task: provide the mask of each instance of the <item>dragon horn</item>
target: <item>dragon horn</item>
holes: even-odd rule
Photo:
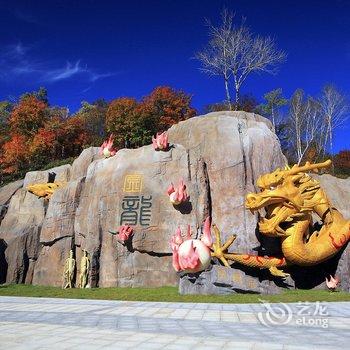
[[[294,175],[303,172],[307,172],[313,170],[324,168],[328,168],[332,163],[333,162],[329,159],[324,162],[320,163],[311,164],[308,162],[303,166],[295,166],[289,170],[287,170],[285,171],[286,175]]]

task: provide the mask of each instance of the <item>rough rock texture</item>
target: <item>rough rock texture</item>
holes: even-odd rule
[[[209,215],[222,232],[223,239],[234,233],[238,236],[231,249],[236,252],[274,255],[281,248],[278,240],[260,237],[256,230],[258,217],[245,210],[244,204],[246,193],[256,191],[256,180],[260,175],[285,165],[285,160],[270,122],[258,115],[242,112],[218,112],[181,122],[169,129],[169,137],[172,147],[166,152],[155,152],[150,145],[135,150],[125,149],[118,151],[114,157],[105,159],[98,155],[98,148],[92,147],[83,151],[73,164],[41,172],[29,172],[24,180],[24,187],[16,189],[0,227],[0,277],[2,281],[62,286],[64,262],[72,248],[77,262],[77,277],[83,249],[89,253],[91,264],[88,283],[92,287],[177,285],[179,277],[172,268],[169,240],[179,225],[184,232],[190,224],[193,237],[199,237],[204,219]],[[226,293],[230,292],[275,293],[282,287],[295,287],[291,279],[284,285],[270,276],[268,272],[236,266],[233,270],[214,265],[210,270],[194,276],[189,275],[180,277],[180,292],[185,293]],[[57,190],[48,203],[27,192],[25,186],[31,183],[54,181],[67,181],[67,185]],[[166,190],[171,182],[176,185],[182,177],[185,181],[190,197],[189,203],[180,207],[175,207],[169,202]],[[325,185],[334,197],[333,204],[348,215],[350,211],[344,196],[344,189],[338,185],[341,180],[323,177],[320,181],[327,180]],[[122,223],[134,226],[134,234],[131,241],[124,245],[117,241],[117,237],[108,231],[115,232]],[[349,255],[346,251],[338,265],[344,275],[349,269]],[[296,278],[297,286],[302,287],[306,277]],[[350,184],[346,183],[346,188],[350,190]]]
[[[46,214],[47,204],[44,199],[40,199],[26,190],[26,186],[37,183],[53,181],[69,181],[70,173],[70,165],[65,165],[48,170],[28,172],[21,184],[23,184],[23,188],[18,189],[12,197],[9,203],[7,212],[0,226],[0,240],[1,244],[0,249],[0,278],[1,282],[16,283],[31,283],[35,265],[41,246],[39,242],[41,229]]]
[[[7,204],[10,200],[13,195],[17,190],[23,186],[23,180],[20,180],[13,182],[6,185],[0,188],[0,205],[2,206]]]
[[[320,181],[322,187],[325,191],[333,206],[339,210],[345,218],[350,219],[350,178],[344,179],[337,178],[328,174],[321,175],[312,175]]]
[[[114,157],[93,162],[89,167],[79,205],[75,222],[76,244],[85,249],[94,257],[99,256],[99,267],[90,274],[91,284],[98,280],[100,286],[135,286],[146,285],[153,286],[176,284],[176,273],[172,271],[169,242],[171,236],[179,224],[184,230],[189,223],[195,233],[204,219],[205,189],[197,179],[197,175],[201,176],[201,163],[199,159],[194,159],[189,167],[187,150],[180,145],[176,145],[168,152],[155,152],[151,146],[147,146],[134,150],[121,150]],[[136,209],[137,217],[136,223],[132,223],[135,231],[131,247],[123,247],[108,231],[116,231],[119,225],[127,223],[120,221],[127,205],[124,199],[128,196],[135,196],[134,208],[143,206],[141,198],[146,198],[149,208],[149,217],[142,215],[140,209]],[[187,185],[191,200],[188,206],[176,209],[170,203],[165,191],[171,182],[177,183],[180,178],[184,178]],[[142,181],[141,189],[131,192],[125,187],[127,179],[131,174]]]
[[[331,202],[332,206],[338,209],[346,219],[350,220],[350,178],[344,179],[336,178],[328,174],[325,174],[320,176],[314,175],[320,182],[327,195]],[[328,272],[330,274],[339,276],[341,281],[341,289],[350,292],[350,246],[349,243],[340,254],[334,258],[328,263],[322,264],[323,270]]]
[[[99,147],[90,147],[84,150],[83,150],[79,157],[73,162],[71,170],[71,180],[75,180],[81,177],[85,177],[87,172],[88,167],[94,160],[103,158],[98,154],[99,150]]]
[[[40,242],[43,247],[36,263],[33,279],[33,284],[39,284],[43,281],[47,284],[57,286],[62,285],[62,280],[64,261],[67,257],[70,249],[73,248],[74,238],[74,227],[75,213],[78,206],[81,191],[83,183],[83,177],[78,180],[69,182],[66,187],[54,193],[49,202],[45,218],[44,218],[40,235]]]
[[[3,248],[7,248],[4,252],[6,259],[6,265],[2,264],[1,267],[2,282],[4,282],[6,276],[6,282],[17,283],[24,282],[28,268],[29,262],[36,259],[38,250],[38,244],[41,225],[45,215],[45,206],[44,199],[39,199],[21,187],[13,196],[10,201],[7,213],[1,223],[0,228],[0,237],[3,241]],[[31,243],[30,248],[27,242]],[[31,254],[28,253],[30,249]],[[7,269],[7,276],[5,271]]]
[[[180,294],[224,294],[239,293],[262,294],[276,294],[280,292],[282,287],[287,288],[292,286],[275,279],[273,283],[272,277],[267,275],[267,273],[262,276],[261,272],[250,270],[250,275],[238,269],[228,268],[218,265],[213,265],[210,269],[198,274],[193,274],[181,275],[180,279],[179,288]]]
[[[64,261],[71,247],[74,247],[74,226],[75,212],[79,202],[80,194],[88,166],[94,159],[98,158],[98,148],[92,147],[83,151],[81,155],[74,162],[72,166],[68,164],[43,171],[33,171],[26,174],[25,179],[10,184],[0,189],[0,204],[6,206],[6,213],[0,225],[0,282],[19,283],[34,283],[45,280],[44,284],[55,285],[61,285]],[[27,191],[26,187],[31,184],[52,182],[57,181],[67,182],[66,186],[56,191],[49,202],[39,198]]]
[[[16,191],[23,186],[23,180],[20,180],[13,182],[4,186],[0,188],[0,224],[7,211],[9,202],[11,198]]]
[[[120,150],[113,158],[103,159],[97,155],[98,148],[85,149],[73,165],[47,171],[28,173],[23,185],[56,180],[68,181],[67,186],[56,191],[48,204],[32,195],[24,189],[17,192],[12,199],[12,206],[24,213],[19,220],[15,209],[9,210],[0,229],[0,236],[6,243],[7,281],[32,281],[37,284],[61,285],[64,261],[72,247],[79,265],[82,248],[90,253],[91,265],[89,280],[90,286],[152,286],[177,284],[178,278],[171,265],[171,253],[168,242],[178,225],[185,231],[188,224],[191,225],[193,236],[199,236],[204,218],[210,214],[225,236],[234,232],[238,234],[235,250],[240,249],[247,252],[259,245],[255,232],[257,217],[244,210],[244,198],[246,193],[255,189],[255,181],[259,175],[285,163],[278,141],[269,122],[263,118],[254,114],[233,112],[221,112],[191,119],[174,126],[169,130],[170,139],[174,146],[167,152],[155,152],[150,145],[134,150]],[[183,177],[191,199],[187,205],[176,209],[171,205],[165,192],[171,182],[177,183]],[[132,223],[135,231],[131,244],[124,246],[108,230],[116,231],[119,224]],[[35,238],[37,243],[31,258],[34,264],[29,264],[20,252],[27,251],[23,236]],[[128,188],[128,175],[136,175],[136,181],[142,181],[141,188]],[[8,251],[15,251],[14,258],[8,255]],[[137,214],[136,225],[132,222]],[[30,269],[30,276],[25,276]]]
[[[253,248],[261,246],[256,236],[257,215],[253,215],[244,208],[245,197],[247,193],[256,191],[256,181],[259,176],[285,165],[286,161],[281,151],[279,141],[277,137],[272,130],[272,125],[268,120],[256,114],[241,112],[215,112],[202,117],[193,118],[172,127],[169,131],[169,138],[171,142],[176,142],[188,149],[190,157],[201,157],[204,161],[210,192],[210,202],[212,221],[216,223],[224,239],[234,233],[238,236],[232,248],[236,251],[251,252]]]
[[[27,173],[24,180],[23,187],[25,188],[29,185],[40,183],[52,182],[57,181],[69,181],[70,179],[71,166],[69,164],[65,164],[67,165],[64,165],[47,170],[43,171],[32,171]]]

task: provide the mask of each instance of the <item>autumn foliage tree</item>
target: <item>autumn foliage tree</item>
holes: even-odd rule
[[[103,99],[100,99],[95,101],[91,104],[85,101],[81,102],[82,106],[77,113],[80,117],[84,124],[86,130],[91,137],[91,142],[95,144],[101,144],[104,140],[106,132],[105,128],[105,124],[106,116],[109,104]]]
[[[2,151],[1,164],[1,169],[4,174],[10,174],[20,172],[25,169],[28,163],[29,156],[29,152],[27,146],[28,141],[25,136],[18,134],[14,134],[9,141],[5,142],[2,148],[3,152]]]
[[[43,125],[47,119],[47,106],[44,102],[39,100],[34,95],[26,95],[20,99],[19,103],[13,108],[8,118],[7,123],[9,132],[8,139],[2,146],[1,159],[0,158],[2,172],[6,174],[19,173],[25,169],[30,164],[30,144],[38,131]]]
[[[57,162],[75,157],[87,146],[100,146],[107,134],[114,133],[116,147],[137,147],[150,143],[152,136],[158,131],[162,131],[181,120],[187,119],[195,115],[195,111],[190,105],[191,97],[183,92],[174,90],[169,87],[158,87],[149,95],[144,97],[140,102],[133,98],[123,97],[107,103],[103,98],[92,103],[82,102],[82,106],[74,115],[69,115],[67,107],[50,106],[46,89],[41,88],[36,92],[24,93],[15,104],[5,101],[0,102],[0,183],[4,183],[4,176],[9,180],[23,176],[26,171],[39,169],[45,166],[55,166]]]
[[[159,131],[164,131],[174,124],[194,116],[197,112],[190,106],[191,96],[190,96],[181,91],[177,91],[169,87],[158,87],[152,91],[150,95],[146,96],[139,102],[132,98],[125,97],[114,100],[110,103],[106,116],[106,129],[108,133],[113,133],[115,137],[115,142],[118,147],[138,147],[150,143],[152,135]]]
[[[43,126],[48,117],[47,106],[44,102],[39,100],[35,97],[31,95],[23,97],[18,104],[14,108],[10,116],[9,121],[9,125],[12,133],[17,134],[23,135],[27,137],[32,137],[37,132],[39,128]]]
[[[54,131],[46,128],[40,128],[33,138],[29,146],[29,152],[32,163],[33,162],[36,164],[44,164],[55,158],[55,154],[57,146],[57,139],[56,135]]]
[[[195,109],[190,106],[191,96],[182,91],[178,91],[166,86],[161,86],[153,90],[151,94],[143,98],[138,108],[139,112],[153,124],[154,131],[163,131],[180,121],[188,119],[196,115]]]
[[[87,130],[83,120],[81,116],[77,115],[66,119],[62,124],[62,128],[59,141],[61,146],[61,157],[64,158],[75,156],[79,154],[82,150],[84,148],[90,145],[91,136]]]
[[[246,94],[241,96],[238,105],[238,110],[241,111],[250,112],[254,113],[258,111],[259,105],[257,100],[253,95],[249,94]],[[230,106],[224,101],[225,102],[221,102],[207,105],[204,109],[204,113],[216,112],[221,111],[228,111],[230,110]]]
[[[122,147],[126,146],[133,139],[132,136],[133,130],[135,126],[137,118],[136,112],[137,104],[138,106],[136,99],[124,97],[125,98],[119,98],[112,101],[109,106],[106,115],[106,129],[108,133],[113,133],[115,137],[115,142],[118,147]]]
[[[334,166],[336,171],[341,174],[349,176],[350,174],[350,150],[343,150],[334,156]]]
[[[18,177],[23,176],[26,171],[37,169],[50,162],[78,155],[85,146],[89,145],[91,138],[86,128],[85,121],[81,116],[74,116],[69,118],[65,118],[61,108],[53,107],[49,107],[46,99],[38,97],[38,93],[27,93],[22,96],[16,105],[10,108],[8,103],[3,102],[0,107],[5,107],[0,109],[1,115],[2,126],[0,131],[1,135],[0,150],[0,181],[3,181],[4,176]]]

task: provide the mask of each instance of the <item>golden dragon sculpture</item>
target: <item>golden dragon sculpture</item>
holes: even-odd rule
[[[62,181],[60,182],[58,181],[56,182],[40,183],[36,184],[28,185],[26,189],[31,193],[35,195],[39,198],[43,198],[49,200],[53,194],[58,188],[63,188],[66,184],[67,183]]]
[[[318,180],[311,177],[305,172],[316,171],[322,168],[328,168],[332,162],[328,160],[322,163],[314,164],[307,163],[303,166],[295,165],[291,168],[287,167],[283,170],[277,168],[274,172],[263,175],[258,179],[257,184],[260,189],[260,193],[251,193],[246,196],[245,207],[253,212],[265,208],[266,216],[259,221],[259,231],[266,236],[275,237],[281,239],[282,257],[271,257],[231,253],[227,251],[235,239],[235,235],[231,236],[224,244],[221,243],[220,232],[214,224],[213,229],[217,241],[213,244],[211,256],[219,259],[225,266],[229,266],[228,260],[248,266],[263,269],[269,269],[272,275],[284,278],[288,276],[281,268],[291,265],[309,266],[318,264],[329,259],[339,252],[350,239],[350,222],[343,217],[339,211],[332,207]],[[322,220],[323,225],[319,231],[313,230],[312,212]]]

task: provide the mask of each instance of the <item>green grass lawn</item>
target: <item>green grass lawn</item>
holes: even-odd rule
[[[56,287],[49,287],[18,284],[19,285],[0,285],[0,296],[15,296],[38,297],[67,298],[93,299],[116,300],[139,301],[187,302],[226,303],[258,303],[260,299],[272,302],[325,301],[350,301],[350,293],[342,292],[336,292],[332,293],[325,290],[290,290],[278,295],[237,294],[221,296],[213,295],[179,295],[177,287],[143,288],[104,288],[82,289],[68,289],[64,290]]]

